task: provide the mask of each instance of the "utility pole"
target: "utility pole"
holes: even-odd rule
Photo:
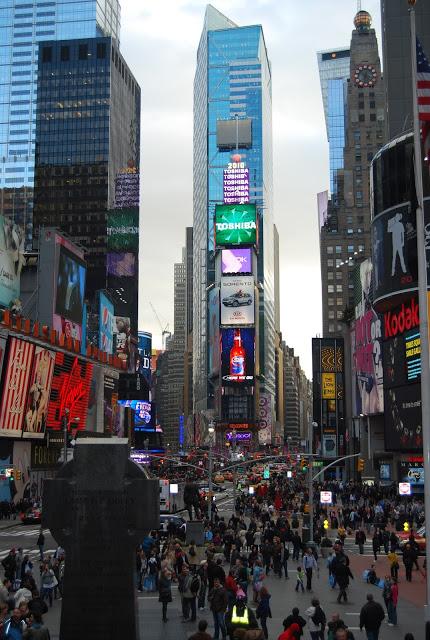
[[[233,472],[233,515],[235,512],[236,498],[236,494],[237,474],[236,467],[234,467]],[[237,435],[237,431],[234,429],[232,432],[232,453],[233,461],[236,462],[236,455]]]
[[[309,500],[309,528],[310,542],[313,542],[314,534],[314,503],[313,480],[313,428],[319,425],[315,422],[309,420],[308,427],[308,452],[309,456],[308,463],[308,478]]]
[[[209,467],[208,472],[208,514],[209,522],[212,522],[212,490],[213,460],[213,448],[215,432],[215,423],[213,418],[208,425],[209,441],[209,454],[208,463]]]

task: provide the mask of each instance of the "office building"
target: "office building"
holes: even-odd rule
[[[350,319],[353,306],[354,294],[353,267],[357,261],[370,254],[370,218],[369,169],[372,158],[383,145],[385,136],[385,94],[375,30],[371,28],[372,17],[365,11],[360,11],[355,17],[350,49],[350,70],[347,82],[345,119],[345,140],[343,154],[343,168],[338,173],[338,183],[337,200],[328,202],[327,220],[320,229],[320,249],[322,286],[323,336],[328,337],[341,336],[345,322]]]
[[[108,37],[73,40],[40,42],[37,105],[35,187],[34,196],[35,247],[37,247],[38,229],[43,226],[55,226],[65,232],[84,248],[88,265],[86,295],[92,301],[96,291],[107,288],[115,294],[115,314],[131,318],[132,334],[137,337],[139,217],[140,100],[140,88],[119,51],[115,39]]]
[[[194,414],[207,421],[212,416],[225,425],[238,422],[256,425],[258,421],[257,408],[257,391],[267,395],[267,403],[274,407],[275,385],[275,269],[272,191],[271,71],[261,25],[238,27],[209,4],[206,11],[203,30],[198,49],[194,88],[194,299],[193,312]],[[246,214],[257,217],[246,223],[258,229],[258,239],[249,240],[250,275],[254,284],[255,317],[248,323],[248,352],[255,350],[255,356],[247,364],[260,375],[248,375],[246,384],[236,384],[222,373],[218,365],[220,340],[229,334],[232,339],[234,331],[230,322],[220,322],[220,289],[225,283],[221,274],[221,248],[232,247],[226,236],[215,245],[214,221],[217,205],[231,205],[228,216],[237,215],[236,205],[245,206]]]
[[[350,76],[350,50],[347,47],[321,51],[317,53],[321,89],[329,150],[330,178],[330,191],[332,200],[337,201],[338,181],[338,173],[343,167],[343,153],[345,142],[345,117],[347,86],[347,82]]]
[[[0,104],[0,212],[10,216],[23,227],[26,249],[31,249],[35,150],[38,49],[40,41],[111,36],[119,42],[120,20],[120,8],[118,0],[53,0],[47,2],[3,0],[0,9],[0,81],[1,85]]]
[[[299,357],[295,354],[294,349],[282,342],[283,364],[283,384],[284,406],[284,425],[283,440],[286,444],[290,438],[307,438],[308,428],[312,413],[312,384],[307,378],[301,366]]]
[[[410,27],[409,4],[401,0],[381,0],[382,36],[382,45],[387,114],[387,141],[413,129],[413,123]],[[430,53],[430,4],[424,0],[416,3],[415,7],[417,35],[428,57]]]

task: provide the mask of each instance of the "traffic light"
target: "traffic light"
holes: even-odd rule
[[[15,474],[15,470],[14,469],[10,469],[9,474],[9,479],[11,483],[14,479]]]
[[[304,508],[304,513],[307,514],[310,512],[310,508],[309,503],[305,503]]]
[[[328,519],[325,519],[323,523],[324,529],[327,530],[329,529],[329,523]]]
[[[360,458],[358,458],[357,463],[357,469],[359,473],[363,472],[365,464],[365,463],[364,459]]]
[[[307,463],[306,459],[302,458],[301,461],[301,471],[304,473],[308,472],[307,471]]]
[[[409,532],[409,522],[405,521],[403,527],[404,532]]]
[[[268,466],[266,466],[263,471],[263,478],[265,479],[269,479],[270,477],[270,467]]]
[[[22,472],[19,470],[15,470],[15,479],[17,480],[21,480],[22,478]]]

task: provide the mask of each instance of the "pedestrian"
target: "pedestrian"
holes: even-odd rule
[[[198,595],[198,607],[201,612],[205,609],[205,604],[207,588],[208,583],[207,570],[207,560],[202,560],[199,567],[198,571],[198,575],[200,579],[200,587]]]
[[[346,591],[349,585],[349,578],[354,579],[353,574],[352,574],[348,565],[340,563],[335,564],[335,577],[340,589],[338,597],[336,602],[340,603],[343,597],[345,604],[347,601],[347,595]]]
[[[361,608],[359,625],[361,630],[365,628],[367,636],[367,640],[378,640],[380,628],[385,616],[382,606],[379,603],[375,602],[372,594],[367,594],[367,603]]]
[[[339,627],[336,632],[334,639],[335,640],[354,640],[354,636],[350,630],[346,627]]]
[[[327,625],[327,632],[328,630],[327,640],[336,640],[336,634],[337,630],[342,628],[346,625],[340,618],[339,613],[333,613],[331,619]]]
[[[398,593],[398,586],[397,579],[394,577],[391,581],[391,596],[388,602],[388,608],[387,606],[388,614],[388,626],[397,626],[397,615]]]
[[[28,627],[24,631],[22,635],[23,640],[50,640],[50,636],[48,628],[43,624],[42,614],[35,612],[30,614],[29,618]]]
[[[225,623],[230,639],[231,640],[235,640],[240,637],[238,632],[240,629],[245,631],[250,630],[257,630],[259,629],[257,620],[253,610],[248,607],[244,599],[238,597],[233,607],[225,614]],[[263,632],[260,629],[259,638],[254,640],[261,640],[263,636]],[[242,639],[244,640],[245,633]]]
[[[198,630],[195,634],[191,635],[189,639],[187,640],[212,640],[212,637],[207,631],[208,624],[206,620],[203,619],[199,621],[198,626]]]
[[[291,614],[285,618],[283,622],[284,630],[287,630],[294,623],[299,625],[300,629],[299,637],[303,636],[303,629],[306,625],[306,621],[301,615],[300,617],[300,612],[298,607],[294,607]]]
[[[311,606],[304,612],[308,619],[309,630],[312,640],[323,640],[324,636],[324,632],[326,624],[326,617],[325,613],[321,607],[318,599],[314,598],[311,602]]]
[[[304,580],[305,574],[302,568],[303,567],[298,566],[297,569],[297,580],[295,590],[297,592],[301,589],[303,594],[304,592]]]
[[[8,579],[13,584],[15,578],[16,570],[16,552],[15,548],[12,548],[7,556],[2,560],[2,564],[4,569],[4,577]]]
[[[284,570],[285,578],[287,580],[289,579],[288,572],[288,561],[290,556],[290,552],[288,540],[283,543],[282,562],[282,566]]]
[[[399,564],[398,556],[395,550],[391,550],[388,554],[387,556],[390,566],[390,573],[391,577],[396,579],[396,581],[398,580],[398,576]]]
[[[255,604],[258,599],[258,595],[263,585],[263,581],[265,577],[265,575],[261,560],[257,559],[255,563],[253,569],[252,577],[253,595],[253,600]]]
[[[306,589],[311,592],[312,589],[312,582],[313,570],[317,570],[318,566],[315,558],[310,548],[308,548],[303,558],[303,566],[305,570],[306,574],[307,583],[306,584]]]
[[[372,541],[372,548],[374,556],[375,561],[377,561],[377,555],[380,551],[380,538],[379,531],[376,529],[373,536]]]
[[[11,615],[9,619],[5,621],[3,631],[2,640],[22,640],[24,632],[26,628],[26,624],[21,618],[21,613],[19,608],[14,608]]]
[[[386,575],[384,579],[383,593],[382,594],[384,602],[386,607],[388,617],[389,619],[389,603],[391,599],[392,595],[391,590],[391,581],[390,576]]]
[[[409,542],[405,547],[403,551],[403,562],[405,567],[406,575],[406,580],[410,582],[412,581],[412,571],[414,560],[415,555]]]
[[[46,563],[41,566],[41,593],[43,600],[47,599],[51,608],[53,604],[53,594],[55,586],[58,584],[53,570],[48,567],[50,566]]]
[[[163,622],[168,622],[167,613],[167,606],[169,602],[172,602],[172,596],[171,587],[172,575],[170,571],[167,567],[165,567],[160,573],[158,584],[159,598],[159,602],[162,603],[162,618]]]
[[[183,600],[184,606],[184,622],[189,620],[190,622],[194,622],[196,619],[196,599],[200,586],[200,580],[197,574],[192,574],[189,572],[184,584]]]
[[[302,548],[302,541],[297,531],[293,534],[291,541],[293,545],[293,554],[292,559],[297,561],[299,560],[300,552]]]
[[[260,592],[260,600],[258,606],[256,610],[256,616],[260,621],[261,627],[263,631],[265,639],[268,640],[269,636],[267,626],[267,619],[272,617],[270,606],[270,600],[271,596],[266,587],[264,585]]]
[[[40,556],[40,560],[42,563],[44,558],[43,555],[45,542],[45,538],[42,527],[40,527],[40,531],[37,540],[36,544],[39,549]]]
[[[214,580],[212,589],[209,590],[208,599],[213,616],[214,624],[214,640],[219,640],[220,630],[222,635],[222,640],[226,640],[227,632],[225,622],[225,614],[227,607],[228,599],[226,590],[221,584],[220,580],[217,576]]]
[[[364,545],[366,541],[366,536],[365,532],[361,529],[356,532],[355,542],[358,546],[359,548],[359,553],[362,555],[364,552]]]
[[[286,628],[285,627],[285,619],[284,621],[284,632],[279,635],[278,640],[297,640],[301,637],[302,633],[299,623],[293,623]]]

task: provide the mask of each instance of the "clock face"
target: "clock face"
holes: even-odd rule
[[[377,78],[377,73],[375,68],[371,65],[364,64],[357,67],[354,73],[354,81],[357,86],[361,88],[372,87],[376,84]]]

